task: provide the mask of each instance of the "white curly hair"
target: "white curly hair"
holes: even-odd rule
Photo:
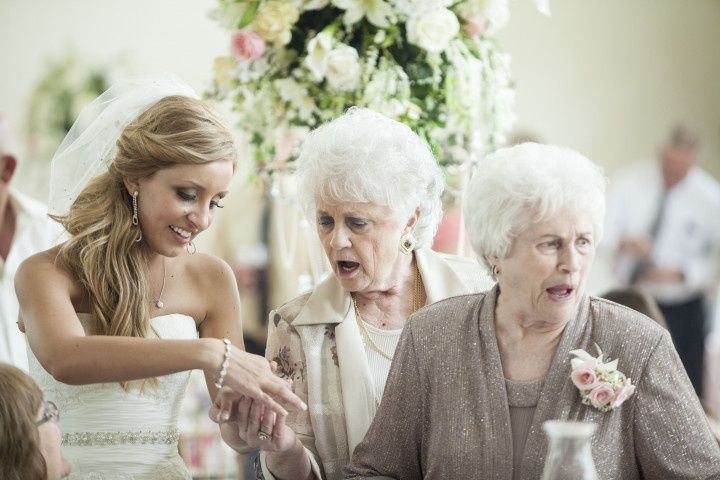
[[[561,212],[585,213],[590,215],[593,223],[595,243],[599,243],[602,237],[605,211],[605,191],[607,181],[600,168],[585,157],[569,148],[533,143],[525,143],[511,147],[500,149],[484,158],[479,164],[467,188],[464,204],[465,226],[473,249],[481,263],[490,271],[492,267],[487,260],[486,256],[506,257],[509,253],[514,239],[532,224],[541,222]]]
[[[419,240],[416,248],[430,244],[442,215],[441,195],[444,189],[443,175],[427,144],[406,125],[366,108],[352,107],[343,115],[313,131],[305,141],[299,154],[297,175],[299,200],[307,214],[312,217],[316,211],[316,198],[331,204],[348,202],[369,203],[389,207],[399,221],[407,221],[417,209],[421,213],[413,235]]]

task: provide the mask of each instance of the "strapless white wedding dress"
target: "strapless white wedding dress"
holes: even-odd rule
[[[70,479],[85,480],[163,480],[192,479],[179,454],[177,422],[182,400],[189,380],[190,371],[159,377],[157,387],[147,383],[141,393],[138,382],[134,382],[128,392],[124,391],[119,383],[96,384],[76,386],[59,383],[45,371],[28,347],[30,375],[38,382],[46,399],[54,401],[59,409],[62,434],[63,452],[72,465]],[[170,314],[151,319],[152,330],[162,339],[190,339],[198,337],[196,325],[191,317],[181,314]],[[79,315],[84,325],[90,318],[86,315]]]

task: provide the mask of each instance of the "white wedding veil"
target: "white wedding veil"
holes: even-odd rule
[[[75,199],[91,179],[105,171],[114,158],[116,151],[116,143],[125,128],[141,114],[164,97],[177,95],[199,98],[192,88],[170,73],[125,79],[118,81],[86,107],[82,111],[54,155],[51,162],[48,210],[51,215],[66,215]]]

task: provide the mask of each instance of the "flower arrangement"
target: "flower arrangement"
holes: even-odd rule
[[[631,383],[631,379],[626,377],[623,373],[617,370],[618,360],[604,361],[602,352],[596,344],[598,356],[594,357],[582,349],[569,352],[576,357],[571,359],[572,372],[571,379],[574,385],[579,389],[582,403],[586,405],[591,405],[601,411],[606,412],[619,406],[633,394],[636,387]]]
[[[48,162],[62,140],[70,129],[81,110],[109,87],[111,74],[106,66],[90,66],[84,63],[75,52],[71,51],[57,58],[50,59],[44,72],[33,90],[29,103],[27,126],[29,142],[29,158]]]
[[[231,32],[231,55],[215,58],[215,76],[210,96],[231,102],[238,116],[238,126],[247,135],[254,152],[257,173],[264,177],[291,165],[298,144],[311,129],[339,115],[352,105],[365,106],[406,123],[428,142],[442,165],[461,165],[470,157],[471,152],[494,146],[503,140],[503,133],[513,122],[514,92],[509,70],[509,56],[500,51],[493,35],[509,18],[508,0],[219,0],[219,5],[209,15]],[[547,12],[547,0],[535,0],[541,11]]]

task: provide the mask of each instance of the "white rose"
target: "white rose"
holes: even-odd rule
[[[308,42],[307,49],[308,53],[303,63],[306,68],[313,74],[315,81],[320,81],[325,77],[329,54],[332,47],[332,38],[330,34],[326,32],[321,32],[314,37]]]
[[[259,34],[267,41],[273,43],[276,47],[283,46],[290,42],[291,38],[291,27],[299,19],[299,12],[297,8],[294,4],[280,0],[270,0],[261,7],[256,16],[254,22],[254,30]]]
[[[357,86],[360,75],[359,55],[355,48],[344,44],[340,44],[328,53],[328,58],[326,76],[329,83],[333,88],[340,90],[352,90]]]
[[[443,8],[423,12],[410,18],[407,23],[407,36],[409,42],[422,48],[429,52],[438,53],[444,51],[450,40],[458,34],[459,30],[459,22],[454,13],[449,10]]]

